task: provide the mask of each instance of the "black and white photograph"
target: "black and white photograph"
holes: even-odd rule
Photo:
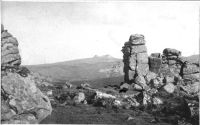
[[[1,124],[107,124],[130,125],[199,125],[199,96],[200,74],[199,52],[200,34],[200,1],[145,1],[113,0],[106,1],[94,0],[59,1],[47,0],[18,0],[14,1],[10,0],[3,0],[1,2]]]

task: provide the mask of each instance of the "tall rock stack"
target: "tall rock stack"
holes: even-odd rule
[[[149,71],[148,58],[147,49],[145,45],[146,41],[144,40],[144,36],[140,34],[133,34],[135,35],[131,35],[128,42],[125,42],[124,46],[122,47],[122,51],[124,55],[123,54],[124,70],[125,75],[124,77],[124,81],[128,83],[131,83],[134,79],[137,76],[135,75],[140,75],[145,76],[148,72]]]
[[[1,26],[1,56],[2,58],[1,63],[1,67],[3,74],[1,77],[1,123],[4,124],[29,124],[38,123],[46,117],[51,114],[52,110],[51,104],[50,101],[47,96],[44,95],[36,86],[35,82],[31,77],[28,71],[22,70],[25,68],[20,67],[21,59],[18,49],[18,43],[16,39],[9,33],[5,30],[4,29],[2,25]]]
[[[1,69],[3,70],[7,68],[17,68],[21,63],[21,59],[18,48],[18,42],[16,38],[11,35],[11,34],[6,31],[8,30],[4,30],[4,28],[2,24],[1,27]]]

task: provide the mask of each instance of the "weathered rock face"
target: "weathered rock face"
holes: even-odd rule
[[[144,40],[144,36],[139,34],[133,34],[135,35],[131,35],[128,42],[125,42],[125,43],[122,49],[123,54],[124,70],[125,75],[124,80],[125,82],[129,83],[133,80],[137,73],[138,74],[143,75],[143,76],[147,74],[149,70],[148,60],[147,49],[145,45],[146,41]]]
[[[150,57],[149,58],[149,70],[155,73],[159,73],[162,65],[162,59],[160,55],[160,53],[152,53]]]
[[[3,26],[2,25],[1,32],[1,68],[3,69],[12,67],[16,67],[20,65],[21,63],[21,58],[19,54],[18,46],[18,42],[16,38],[11,35],[11,34],[6,31],[8,30],[4,30]]]
[[[2,58],[1,67],[3,74],[1,78],[1,123],[14,124],[23,124],[38,123],[50,114],[51,114],[52,108],[49,100],[48,97],[43,94],[36,86],[35,82],[31,77],[30,73],[27,68],[20,67],[21,59],[18,49],[18,43],[16,39],[10,34],[2,28],[1,29],[1,45],[2,45],[1,49],[1,54]]]
[[[170,116],[180,116],[179,118],[175,118],[176,124],[178,124],[178,120],[180,120],[180,117],[184,117],[187,119],[194,119],[195,123],[198,122],[198,118],[199,114],[194,112],[197,112],[199,108],[198,109],[199,92],[200,70],[199,64],[195,63],[188,62],[181,56],[181,52],[175,49],[167,48],[163,50],[163,54],[157,53],[153,53],[148,57],[147,53],[147,49],[145,43],[144,36],[136,34],[130,37],[129,41],[125,43],[122,50],[123,54],[124,70],[125,75],[124,76],[124,82],[129,83],[129,88],[128,86],[124,92],[133,91],[139,91],[138,95],[134,97],[139,104],[145,106],[159,105],[156,110],[162,114]],[[151,112],[153,111],[153,107],[151,107]],[[120,86],[124,86],[128,84],[124,84]]]

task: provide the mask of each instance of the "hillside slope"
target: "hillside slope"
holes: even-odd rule
[[[99,56],[101,57],[96,56],[92,58],[88,58],[76,60],[61,62],[49,64],[35,65],[29,65],[25,67],[29,68],[31,71],[36,72],[37,72],[43,75],[50,76],[55,79],[60,80],[70,80],[70,81],[98,79],[103,78],[107,78],[114,75],[114,76],[118,76],[123,75],[123,65],[121,59],[114,58],[108,55],[104,55],[106,56]]]

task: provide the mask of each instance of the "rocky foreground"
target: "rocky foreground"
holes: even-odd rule
[[[62,86],[53,89],[47,92],[51,98],[52,104],[56,109],[53,113],[55,118],[55,112],[60,109],[60,106],[65,109],[70,109],[67,111],[71,112],[71,109],[77,111],[85,111],[85,113],[75,114],[69,114],[62,112],[68,117],[76,116],[83,117],[87,114],[89,118],[95,115],[94,119],[85,118],[82,123],[86,123],[123,124],[170,124],[181,125],[185,124],[190,125],[198,125],[199,121],[199,83],[200,71],[198,62],[191,63],[184,60],[181,55],[181,52],[175,49],[165,48],[162,54],[158,53],[153,53],[148,58],[144,37],[145,36],[136,34],[131,36],[128,42],[126,42],[122,50],[124,54],[124,82],[118,83],[114,86],[107,86],[103,88],[93,89],[92,84],[84,83],[78,86],[74,86],[68,82]],[[93,114],[88,115],[88,111],[83,110],[82,106],[87,109],[87,106],[95,107]],[[59,123],[63,123],[50,116],[42,122],[47,123],[53,119]],[[64,120],[68,123],[81,123],[80,119],[74,120]],[[103,119],[98,113],[106,115]],[[110,114],[103,110],[105,109],[112,112]],[[118,115],[114,117],[112,113]],[[72,107],[77,106],[76,110]],[[103,108],[100,112],[99,107]],[[110,118],[110,121],[106,118]]]
[[[124,81],[120,81],[114,85],[96,89],[92,84],[86,83],[76,86],[68,82],[67,82],[60,86],[51,84],[52,80],[39,74],[31,72],[25,67],[20,66],[21,62],[21,58],[18,49],[18,43],[16,39],[2,27],[1,30],[1,54],[2,58],[1,63],[1,78],[2,82],[1,87],[1,123],[23,124],[26,123],[51,123],[76,124],[80,123],[85,124],[124,124],[151,125],[155,124],[166,125],[198,125],[199,121],[199,82],[200,72],[199,63],[186,61],[182,58],[180,50],[165,48],[162,53],[152,53],[150,57],[147,54],[147,48],[145,45],[146,41],[143,35],[137,34],[131,35],[129,41],[125,43],[122,49],[124,66]]]
[[[51,104],[50,101],[47,96],[42,93],[36,86],[35,80],[32,77],[29,70],[24,67],[20,66],[21,62],[21,59],[18,48],[18,43],[17,39],[4,29],[3,24],[1,27],[1,123],[4,124],[17,124],[38,123],[50,114],[51,114],[52,110]]]

